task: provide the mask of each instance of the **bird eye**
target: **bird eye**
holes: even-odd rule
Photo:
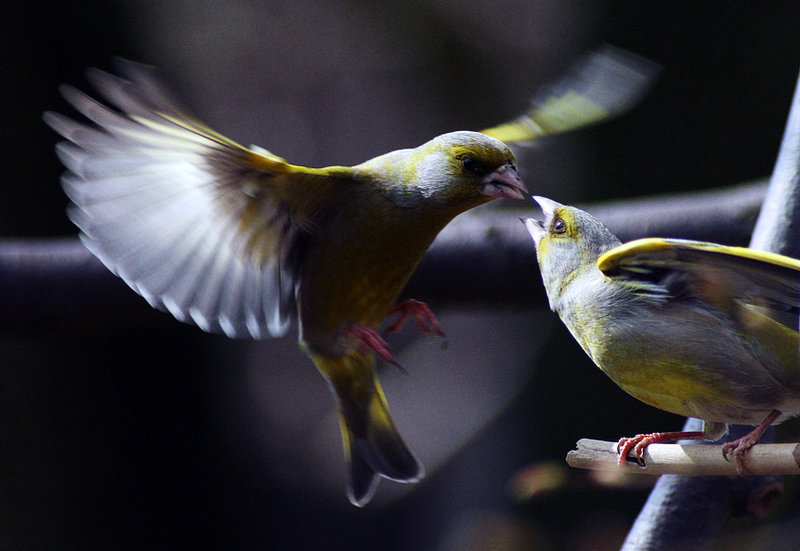
[[[479,169],[479,163],[473,158],[468,156],[464,156],[466,157],[461,158],[461,162],[464,169],[469,172],[476,173]]]
[[[552,226],[552,231],[557,234],[562,234],[566,232],[566,224],[561,218],[557,218],[554,222]]]

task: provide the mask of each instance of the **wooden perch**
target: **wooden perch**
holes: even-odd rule
[[[631,454],[624,465],[618,465],[617,443],[590,439],[582,439],[577,442],[577,449],[569,452],[566,459],[571,467],[595,470],[618,470],[628,473],[651,475],[672,474],[692,476],[737,476],[736,461],[728,461],[722,456],[722,445],[707,445],[666,443],[657,443],[647,446],[644,456],[645,466],[637,465]],[[787,443],[783,444],[758,444],[746,452],[745,463],[748,473],[754,476],[767,475],[793,475],[800,474],[800,443]]]

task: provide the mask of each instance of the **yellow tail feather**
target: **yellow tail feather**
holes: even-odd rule
[[[415,482],[424,475],[424,468],[409,450],[393,423],[384,394],[374,372],[374,360],[372,355],[354,351],[347,355],[338,358],[315,357],[314,361],[318,368],[327,378],[337,398],[344,450],[349,470],[348,487],[348,497],[355,506],[363,506],[371,499],[380,477],[400,482]]]

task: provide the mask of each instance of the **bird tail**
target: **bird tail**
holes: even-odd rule
[[[337,398],[344,451],[349,470],[348,487],[348,497],[353,504],[360,507],[366,504],[372,498],[380,476],[398,482],[415,482],[424,475],[424,468],[407,447],[391,419],[386,399],[374,371],[374,357],[354,351],[347,355],[335,358],[315,358],[316,366],[327,378]]]

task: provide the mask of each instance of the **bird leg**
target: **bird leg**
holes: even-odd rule
[[[782,413],[777,410],[773,410],[764,421],[747,434],[735,440],[723,444],[722,449],[723,457],[729,461],[728,454],[732,452],[737,464],[737,471],[740,476],[747,476],[747,470],[744,464],[744,453],[750,448],[759,442],[764,433],[767,429]]]
[[[389,310],[387,316],[401,314],[386,330],[384,334],[399,332],[410,316],[414,316],[419,329],[425,333],[432,334],[441,337],[445,336],[442,328],[429,308],[422,302],[413,299],[409,299],[394,306]],[[361,343],[361,352],[372,352],[382,359],[404,371],[406,370],[397,362],[394,356],[394,352],[383,337],[374,330],[361,324],[351,324],[348,328],[346,334],[357,338]]]
[[[361,343],[361,350],[363,353],[372,352],[382,359],[404,371],[405,370],[397,361],[394,357],[394,352],[388,344],[375,330],[360,324],[351,324],[348,328],[346,334],[357,338]]]
[[[702,431],[698,431],[686,432],[680,431],[678,432],[660,432],[644,434],[639,434],[632,437],[625,437],[620,439],[617,445],[617,450],[619,454],[618,465],[624,465],[627,459],[628,453],[633,449],[636,461],[639,465],[644,466],[644,452],[646,447],[653,443],[675,442],[679,440],[701,440],[706,439],[706,434]]]
[[[418,327],[421,331],[427,334],[433,334],[439,337],[445,337],[445,333],[434,315],[424,302],[410,299],[397,304],[390,309],[387,316],[399,313],[401,315],[386,330],[385,334],[398,332],[404,325],[410,316],[414,316]]]

